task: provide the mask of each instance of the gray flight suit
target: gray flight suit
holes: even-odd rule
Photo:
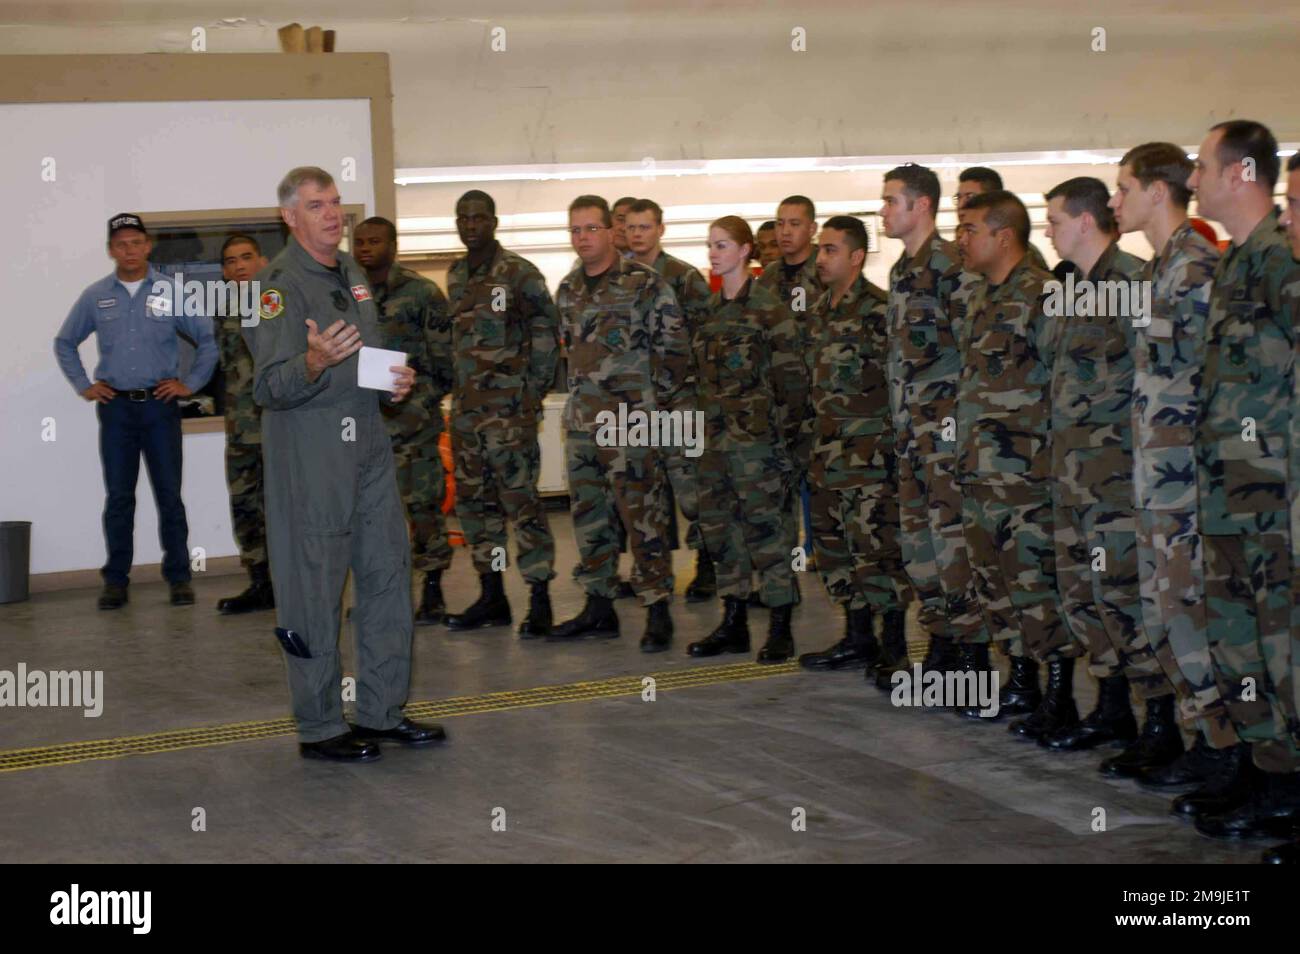
[[[349,567],[353,570],[356,605],[352,613],[357,675],[357,724],[382,731],[400,722],[409,687],[413,621],[407,529],[388,432],[378,403],[389,394],[357,386],[358,354],[326,370],[313,383],[306,380],[307,317],[323,332],[338,319],[356,325],[366,346],[383,347],[377,312],[363,271],[350,255],[339,252],[337,272],[317,262],[292,238],[282,252],[257,275],[261,291],[258,323],[241,331],[255,361],[254,397],[261,406],[267,538],[280,641],[285,652],[294,715],[301,742],[321,741],[348,732],[340,701],[342,673],[338,648],[341,600]]]

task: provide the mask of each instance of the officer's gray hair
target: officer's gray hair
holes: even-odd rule
[[[297,204],[299,188],[305,183],[310,182],[323,189],[333,185],[334,181],[329,173],[319,167],[301,166],[290,170],[279,183],[277,190],[278,201],[281,208],[289,208]]]

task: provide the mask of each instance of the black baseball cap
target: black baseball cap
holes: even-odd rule
[[[131,213],[119,213],[108,220],[108,237],[110,241],[116,231],[123,229],[135,229],[148,236],[148,234],[144,224],[140,217]]]

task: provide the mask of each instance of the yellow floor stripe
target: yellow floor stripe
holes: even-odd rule
[[[617,677],[601,680],[505,691],[407,704],[405,713],[412,718],[444,718],[641,694],[646,675],[655,678],[655,693],[729,682],[751,681],[797,672],[798,664],[764,665],[747,662]],[[294,722],[288,718],[181,729],[143,735],[65,743],[35,748],[0,750],[0,773],[192,749],[294,735]]]

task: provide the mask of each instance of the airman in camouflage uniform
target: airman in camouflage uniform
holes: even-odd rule
[[[1218,838],[1283,833],[1300,815],[1300,728],[1294,695],[1292,561],[1289,508],[1300,453],[1293,443],[1295,359],[1300,324],[1300,267],[1293,259],[1270,196],[1278,174],[1277,143],[1267,128],[1245,119],[1214,126],[1200,148],[1189,186],[1196,190],[1201,212],[1224,223],[1233,239],[1215,269],[1211,291],[1201,412],[1197,421],[1197,488],[1204,547],[1208,642],[1216,676],[1229,713],[1258,773],[1244,766],[1231,793],[1206,786],[1175,801],[1176,810],[1195,816],[1198,831]]]
[[[777,240],[782,256],[764,268],[758,279],[758,283],[776,292],[779,298],[799,320],[805,318],[825,289],[817,273],[818,247],[812,242],[816,229],[816,213],[814,203],[807,196],[793,195],[785,198],[778,205],[775,222]],[[811,514],[811,496],[806,473],[799,473],[793,486],[798,490],[803,521],[805,553],[813,553]],[[750,605],[762,605],[752,595]]]
[[[1057,356],[1052,379],[1052,477],[1057,577],[1064,621],[1090,656],[1090,670],[1100,685],[1095,708],[1079,723],[1039,740],[1053,751],[1088,749],[1111,742],[1136,743],[1138,731],[1129,700],[1130,683],[1147,707],[1143,744],[1101,764],[1103,774],[1117,775],[1140,766],[1172,763],[1184,750],[1174,717],[1175,691],[1149,644],[1141,617],[1135,516],[1131,416],[1136,322],[1142,298],[1132,293],[1145,263],[1119,248],[1113,237],[1114,219],[1106,186],[1093,177],[1079,177],[1065,181],[1047,193],[1049,235],[1061,256],[1081,270],[1078,281],[1055,282],[1048,302],[1049,316],[1058,329]]]
[[[818,337],[813,348],[812,397],[814,412],[807,425],[813,436],[809,473],[817,565],[832,601],[845,608],[845,637],[824,652],[804,655],[799,661],[805,668],[826,670],[872,662],[880,653],[872,632],[872,615],[901,615],[910,586],[903,564],[899,538],[899,507],[894,435],[886,370],[888,348],[886,294],[861,274],[867,251],[867,235],[859,219],[836,215],[825,222],[819,246],[819,274],[828,289],[814,305],[812,326]]]
[[[217,611],[228,615],[274,608],[274,596],[270,578],[266,543],[261,436],[261,409],[253,397],[253,359],[241,335],[241,315],[216,319],[216,336],[224,379],[224,414],[226,430],[225,460],[233,529],[242,564],[250,576],[250,586],[239,595],[218,600]],[[226,281],[249,281],[268,263],[254,237],[236,233],[226,240],[221,251],[223,276]]]
[[[931,643],[922,669],[985,668],[989,638],[983,622],[963,530],[961,492],[955,477],[956,400],[962,363],[959,349],[969,296],[979,279],[962,268],[958,248],[940,238],[933,224],[940,186],[933,171],[911,164],[885,173],[883,217],[886,234],[904,240],[904,251],[890,271],[887,365],[890,409],[897,442],[902,559],[920,600],[919,620]],[[878,674],[877,685],[892,689],[892,671],[909,666],[905,650]],[[1010,698],[1002,700],[1008,711],[1031,711],[1038,699],[1021,700],[1020,710]],[[968,647],[959,664],[954,640]]]
[[[399,489],[408,516],[412,555],[412,571],[423,574],[422,597],[414,619],[418,626],[441,623],[446,613],[439,580],[453,559],[442,508],[445,491],[445,479],[439,442],[443,429],[442,399],[451,387],[451,340],[446,298],[436,284],[397,262],[396,228],[390,221],[376,216],[356,226],[353,242],[355,258],[366,271],[380,316],[380,331],[387,349],[407,353],[407,364],[416,370],[416,382],[409,401],[381,406],[392,442]]]
[[[506,519],[514,525],[519,573],[531,588],[530,610],[519,631],[524,638],[544,637],[550,633],[552,617],[548,586],[554,575],[554,543],[537,487],[541,454],[537,437],[544,399],[552,387],[559,355],[558,315],[542,276],[531,262],[505,249],[495,240],[495,202],[486,194],[473,189],[457,202],[457,227],[470,254],[454,262],[448,274],[456,375],[452,424],[457,489],[456,510],[484,590],[478,602],[448,620],[449,628],[464,629],[512,621],[494,554],[505,554],[507,539]]]
[[[1031,655],[1048,665],[1048,687],[1036,712],[1010,725],[1014,734],[1031,739],[1078,720],[1072,696],[1073,658],[1080,652],[1060,618],[1055,572],[1050,480],[1050,383],[1056,356],[1056,326],[1043,312],[1044,286],[1052,276],[1030,264],[1025,253],[1030,221],[1022,203],[1009,192],[994,191],[971,198],[958,233],[964,263],[988,279],[977,286],[970,302],[963,339],[964,361],[959,385],[957,415],[957,474],[963,493],[963,527],[985,624],[993,641],[1005,641],[1018,631]]]
[[[693,657],[748,651],[747,599],[754,571],[759,575],[764,604],[771,609],[769,637],[758,655],[758,662],[783,662],[794,653],[789,617],[797,598],[791,558],[796,538],[793,517],[782,504],[789,497],[801,447],[800,433],[807,410],[808,388],[806,323],[797,320],[772,292],[747,275],[754,242],[748,224],[732,215],[710,225],[709,242],[715,273],[723,275],[723,289],[711,296],[709,314],[695,330],[693,341],[699,407],[704,414],[704,450],[698,466],[702,529],[707,549],[713,556],[724,610],[722,623],[704,639],[687,647]]]
[[[612,518],[616,509],[627,532],[634,563],[632,586],[649,610],[642,649],[660,652],[671,642],[672,624],[668,609],[674,587],[668,537],[667,499],[659,446],[635,446],[631,425],[624,434],[617,425],[621,405],[624,414],[693,411],[688,329],[671,288],[654,270],[618,256],[612,242],[610,209],[600,196],[581,196],[570,205],[570,236],[582,264],[564,278],[555,295],[568,355],[568,399],[564,413],[569,490],[582,570],[578,578],[588,598],[579,616],[554,628],[550,640],[618,635],[618,620],[612,606],[619,549]]]
[[[1192,227],[1186,215],[1190,192],[1185,185],[1193,167],[1183,148],[1167,143],[1149,143],[1131,149],[1120,162],[1117,191],[1110,201],[1122,232],[1142,230],[1157,254],[1143,269],[1140,279],[1151,283],[1151,314],[1135,320],[1132,424],[1139,581],[1143,622],[1149,644],[1181,698],[1182,720],[1198,730],[1193,748],[1173,763],[1136,771],[1140,785],[1157,789],[1201,781],[1210,775],[1219,753],[1239,743],[1214,676],[1206,634],[1203,554],[1197,507],[1194,429],[1199,407],[1211,278],[1219,256],[1217,248]]]
[[[708,318],[711,291],[707,281],[696,268],[664,251],[660,243],[664,230],[661,207],[650,199],[639,199],[626,209],[624,228],[629,247],[635,260],[652,268],[669,283],[686,320],[690,335]],[[697,492],[696,460],[686,457],[681,448],[665,449],[662,457],[673,499],[688,523],[686,538],[688,548],[696,552],[697,574],[685,593],[687,602],[698,602],[712,598],[716,592],[715,571],[698,525],[699,507]]]

